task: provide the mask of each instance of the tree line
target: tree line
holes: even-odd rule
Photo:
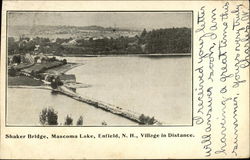
[[[44,126],[49,125],[58,125],[58,112],[56,111],[51,107],[46,107],[48,108],[43,108],[39,115],[39,120],[40,124]],[[69,115],[68,114],[65,118],[65,121],[63,125],[68,126],[72,126],[74,121],[72,117]],[[82,126],[84,124],[83,121],[83,116],[80,116],[77,120],[75,124],[78,126]],[[104,126],[108,124],[104,121],[100,124]]]

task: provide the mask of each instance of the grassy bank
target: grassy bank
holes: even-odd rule
[[[33,79],[29,77],[25,76],[18,76],[12,77],[8,76],[8,85],[11,86],[23,85],[24,86],[40,86],[44,83],[42,81]]]
[[[63,62],[58,61],[54,61],[54,62],[38,63],[37,63],[34,65],[23,70],[29,73],[33,72],[32,71],[36,72],[40,72],[56,67],[63,65]]]
[[[47,64],[36,64],[28,68],[24,69],[24,71],[28,72],[28,73],[32,71],[40,72],[44,68],[51,68],[44,71],[42,72],[49,73],[55,75],[59,75],[64,73],[71,69],[83,64],[72,63],[64,64],[61,63],[63,62],[56,62],[58,61],[51,63],[50,62],[48,66],[45,65]],[[18,76],[8,76],[8,85],[11,86],[39,86],[43,85],[43,82],[40,80],[33,79],[32,77],[24,76],[20,75]],[[38,79],[40,79],[39,77]]]

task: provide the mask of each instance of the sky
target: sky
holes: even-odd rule
[[[151,29],[165,28],[180,27],[186,27],[191,28],[192,25],[191,22],[192,15],[191,12],[9,12],[8,17],[8,25],[26,25],[30,26],[39,25],[58,25],[81,26],[85,26],[96,25],[106,27],[114,27],[136,29],[144,29],[142,28]]]

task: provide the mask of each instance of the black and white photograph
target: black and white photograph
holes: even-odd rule
[[[162,0],[158,1],[146,0],[124,0],[120,1],[110,0],[48,0],[3,0],[1,28],[0,87],[0,159],[215,159],[228,158],[233,159],[249,157],[249,44],[249,1],[245,0],[204,0]]]
[[[6,93],[5,120],[6,126],[41,126],[56,126],[60,127],[67,126],[83,127],[94,126],[100,127],[153,126],[192,126],[192,120],[192,16],[192,11],[8,11],[6,21],[7,25],[6,30],[7,51],[6,62]]]

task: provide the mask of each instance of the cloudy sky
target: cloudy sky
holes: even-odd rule
[[[141,29],[145,28],[150,29],[164,28],[179,27],[186,27],[191,28],[192,24],[191,23],[192,14],[189,12],[9,12],[8,17],[8,25],[27,25],[31,26],[38,25],[62,25],[79,26],[83,26],[96,25],[106,27],[115,27],[137,29]]]

